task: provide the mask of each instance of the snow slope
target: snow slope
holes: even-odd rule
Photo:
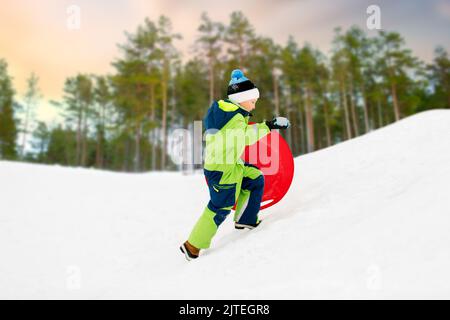
[[[198,261],[186,262],[177,247],[185,239],[209,198],[202,175],[186,176],[176,173],[125,174],[59,167],[0,162],[0,298],[289,298],[450,298],[450,111],[439,110],[422,113],[353,140],[295,159],[296,175],[290,192],[280,204],[263,212],[264,224],[253,232],[233,230],[230,217],[221,227],[211,250],[206,251]]]

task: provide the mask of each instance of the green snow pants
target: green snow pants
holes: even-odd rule
[[[212,240],[220,225],[226,218],[235,204],[236,206],[234,217],[234,221],[244,224],[255,224],[258,220],[258,214],[264,189],[264,178],[261,172],[257,167],[247,163],[235,165],[232,169],[225,171],[211,171],[204,169],[209,189],[210,196],[210,200],[203,213],[197,222],[192,231],[188,240],[195,247],[201,249],[209,248]]]

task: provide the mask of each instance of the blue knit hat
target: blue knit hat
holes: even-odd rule
[[[232,102],[239,103],[250,100],[258,99],[260,95],[258,89],[248,78],[244,76],[244,73],[239,69],[234,69],[231,74],[231,79],[229,83],[228,89],[227,91],[228,97]]]

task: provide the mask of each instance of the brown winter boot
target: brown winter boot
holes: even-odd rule
[[[194,259],[198,258],[200,250],[192,245],[187,241],[180,247],[180,250],[184,253],[187,260],[190,261]]]

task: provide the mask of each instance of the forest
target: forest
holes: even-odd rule
[[[65,80],[63,93],[60,100],[49,102],[62,114],[63,122],[51,125],[36,118],[36,110],[44,97],[39,87],[39,75],[31,73],[28,79],[26,92],[19,93],[14,89],[7,62],[0,57],[0,159],[131,172],[166,170],[179,170],[170,157],[169,139],[171,132],[179,128],[193,129],[193,122],[203,118],[212,101],[225,98],[231,70],[242,68],[262,93],[252,121],[263,121],[277,115],[288,117],[292,126],[282,133],[296,156],[315,151],[359,136],[413,114],[430,109],[450,107],[450,60],[447,51],[437,43],[432,61],[427,63],[417,58],[407,45],[400,33],[383,30],[371,37],[360,27],[354,26],[346,30],[335,28],[331,52],[324,53],[307,43],[300,44],[292,37],[284,44],[278,44],[272,39],[259,34],[242,12],[232,12],[227,24],[211,20],[205,12],[201,15],[192,54],[186,60],[176,45],[182,34],[173,29],[169,17],[161,16],[156,22],[146,18],[135,31],[126,32],[126,40],[117,47],[119,59],[111,62],[112,70],[110,74],[75,74]]]

